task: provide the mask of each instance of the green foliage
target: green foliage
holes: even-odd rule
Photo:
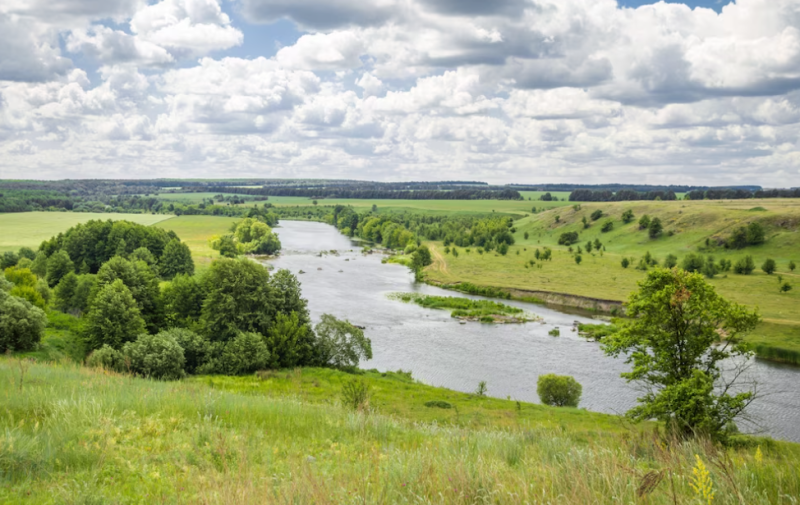
[[[158,336],[173,339],[183,350],[184,364],[183,369],[190,374],[194,374],[210,360],[212,351],[210,342],[205,338],[190,330],[183,328],[173,328],[159,333]]]
[[[565,232],[560,235],[558,242],[559,245],[564,245],[569,246],[578,242],[579,238],[578,232]]]
[[[739,249],[753,245],[759,245],[765,243],[765,231],[762,225],[757,222],[752,222],[745,227],[743,226],[736,228],[726,242],[728,246],[735,249]]]
[[[626,209],[621,216],[623,223],[627,224],[633,221],[634,219],[634,214],[632,210],[630,209]]]
[[[743,258],[739,259],[734,266],[734,272],[738,274],[745,275],[750,275],[755,269],[755,264],[753,260],[752,256],[748,255]]]
[[[732,263],[730,259],[725,258],[719,261],[719,270],[722,272],[729,272],[732,266]]]
[[[486,381],[479,381],[478,387],[477,388],[475,392],[476,395],[480,397],[484,397],[487,395],[488,389]]]
[[[121,279],[117,279],[102,287],[92,302],[86,318],[85,337],[90,348],[97,349],[106,344],[115,349],[120,350],[125,343],[135,340],[138,335],[145,332],[145,322],[141,315],[135,299],[128,288]]]
[[[494,316],[507,316],[518,322],[531,320],[522,309],[489,300],[472,300],[467,298],[424,295],[415,293],[396,293],[389,296],[404,302],[412,302],[425,308],[451,310],[451,316],[455,318],[479,318],[488,317],[487,322],[494,322]]]
[[[703,268],[701,269],[701,273],[707,278],[714,278],[715,275],[719,273],[719,269],[715,262],[714,258],[712,256],[708,256],[705,261]]]
[[[41,309],[45,309],[46,303],[44,299],[36,288],[34,287],[23,285],[16,285],[10,290],[9,294],[27,301],[36,307]]]
[[[794,261],[789,261],[788,266],[789,270],[793,273],[796,267],[796,266]]]
[[[580,254],[576,254],[574,258],[576,264],[580,265],[580,264],[582,261],[582,257]]]
[[[591,213],[590,217],[592,221],[596,221],[600,219],[603,215],[603,211],[599,209],[597,209]]]
[[[555,327],[548,332],[548,335],[555,337],[560,337],[560,329],[557,327]]]
[[[508,251],[508,246],[506,243],[502,243],[498,245],[497,251],[502,255],[506,255]],[[456,253],[454,248],[454,255],[457,256],[457,251]]]
[[[86,365],[95,368],[103,368],[111,371],[122,372],[127,370],[128,368],[125,358],[121,352],[116,350],[105,343],[102,347],[91,352],[86,359]]]
[[[774,259],[769,258],[764,261],[764,262],[761,267],[762,271],[763,271],[767,274],[770,275],[774,273],[776,269],[776,263]]]
[[[190,328],[194,326],[200,318],[203,304],[204,294],[203,288],[196,277],[178,274],[161,289],[161,297],[163,304],[164,322],[167,327],[177,327]]]
[[[47,261],[46,274],[46,279],[50,287],[54,287],[67,274],[74,271],[74,265],[66,251],[60,250],[49,257]]]
[[[423,268],[427,266],[432,264],[432,257],[429,248],[424,245],[420,245],[414,252],[412,256],[412,264],[415,271]]]
[[[293,311],[288,314],[278,313],[265,338],[265,342],[270,355],[269,368],[288,368],[295,367],[311,354],[309,337],[310,327],[305,323],[301,323],[298,313]]]
[[[369,384],[362,380],[354,379],[344,383],[341,392],[342,405],[351,410],[362,411],[367,411],[369,407],[370,393],[370,389]]]
[[[155,334],[162,325],[163,315],[160,296],[159,280],[151,268],[143,261],[132,262],[120,256],[115,256],[101,266],[97,274],[97,287],[101,289],[115,280],[121,280],[129,290],[135,300],[141,316],[145,321],[148,331]]]
[[[47,268],[47,262],[48,260],[47,255],[41,251],[36,254],[31,269],[39,278],[46,278]]]
[[[5,251],[0,258],[0,269],[4,270],[8,268],[16,266],[19,260],[19,256],[12,251]]]
[[[362,330],[356,327],[349,322],[340,320],[329,314],[322,314],[321,321],[315,328],[317,339],[316,345],[319,362],[324,365],[342,369],[357,368],[361,359],[372,359],[372,349],[370,339],[365,337]]]
[[[643,215],[639,220],[638,225],[640,230],[648,229],[650,225],[651,221],[650,217],[647,215]]]
[[[254,373],[258,370],[269,368],[270,354],[262,335],[252,332],[241,332],[232,339],[222,344],[217,344],[217,348],[222,345],[222,350],[220,358],[211,362],[216,364],[215,372],[231,375],[238,375]]]
[[[681,265],[684,270],[688,272],[701,272],[705,265],[705,258],[701,255],[697,253],[688,253],[684,258]]]
[[[630,318],[618,332],[605,338],[601,346],[609,356],[626,356],[626,363],[634,365],[632,370],[621,375],[628,380],[642,383],[649,391],[639,399],[639,405],[627,414],[635,420],[658,419],[669,423],[670,428],[686,435],[701,432],[713,437],[723,437],[723,431],[745,408],[753,398],[753,392],[728,394],[730,383],[721,375],[721,361],[733,358],[751,356],[750,352],[742,340],[742,335],[753,329],[760,317],[744,307],[723,299],[699,274],[679,270],[657,269],[648,273],[647,278],[639,283],[640,289],[631,295],[626,305],[627,314]],[[714,392],[715,384],[723,387],[723,392]],[[725,334],[725,341],[721,340],[721,331]]]
[[[11,351],[25,351],[33,349],[40,341],[43,335],[47,321],[44,311],[24,299],[14,296],[0,288],[0,353]]]
[[[454,406],[450,403],[442,400],[432,400],[424,403],[425,406],[429,408],[451,409]]]
[[[163,332],[156,335],[141,334],[135,341],[124,344],[122,353],[132,373],[145,377],[160,380],[176,380],[182,378],[184,374],[183,368],[185,361],[183,349],[172,335],[167,332]]]
[[[650,221],[648,228],[648,234],[651,239],[657,238],[662,235],[663,230],[663,226],[660,219],[657,216]]]
[[[572,376],[564,376],[553,374],[547,374],[539,377],[537,383],[537,393],[542,403],[546,405],[560,407],[578,407],[582,393],[582,387]]]
[[[676,267],[678,262],[677,257],[673,254],[668,254],[665,259],[663,265],[666,268],[672,268]]]
[[[190,276],[194,274],[195,266],[188,246],[177,239],[173,239],[165,246],[162,257],[159,262],[159,272],[162,277],[166,279],[171,279],[178,275],[185,275]]]
[[[227,341],[236,337],[242,332],[253,332],[266,335],[277,311],[278,297],[270,282],[269,274],[263,266],[247,259],[230,259],[224,258],[214,261],[202,280],[203,288],[206,294],[201,313],[201,323],[206,336],[213,341]]]
[[[605,233],[613,231],[614,225],[613,221],[609,220],[605,222],[604,223],[601,228],[601,232]]]
[[[789,282],[783,282],[780,286],[780,291],[781,293],[785,293],[793,289]]]
[[[63,277],[54,290],[55,298],[55,308],[63,312],[70,312],[74,307],[73,301],[75,297],[75,293],[78,286],[78,276],[73,272],[71,272]]]
[[[128,255],[128,259],[133,262],[138,261],[144,261],[149,267],[153,267],[157,264],[157,260],[150,250],[145,247],[139,247],[132,252]]]

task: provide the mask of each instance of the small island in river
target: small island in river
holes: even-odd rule
[[[464,321],[469,321],[485,323],[508,324],[515,324],[541,321],[541,317],[529,313],[519,308],[488,300],[475,300],[459,297],[432,296],[413,293],[393,293],[388,297],[408,303],[414,303],[426,308],[451,310],[451,317]]]

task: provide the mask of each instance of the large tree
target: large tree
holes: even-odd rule
[[[159,273],[166,279],[171,279],[177,275],[182,274],[190,276],[194,274],[194,264],[189,247],[175,238],[167,244],[165,248],[159,264]]]
[[[41,339],[47,322],[46,314],[40,309],[34,306],[28,301],[12,295],[0,286],[0,353],[9,351],[25,351],[33,349]],[[4,283],[5,279],[1,280],[0,284]]]
[[[97,349],[106,344],[119,351],[126,342],[134,341],[141,334],[145,332],[145,323],[141,316],[138,306],[131,292],[120,278],[102,287],[92,303],[86,319],[85,330],[85,336],[90,348]]]
[[[742,339],[743,335],[754,328],[759,320],[758,314],[719,296],[700,274],[677,269],[654,269],[639,284],[639,290],[631,295],[626,305],[629,320],[620,331],[604,340],[603,350],[611,356],[626,355],[626,363],[633,365],[633,370],[621,375],[629,381],[636,381],[645,387],[646,393],[638,399],[640,404],[627,413],[635,420],[659,419],[666,422],[669,428],[683,434],[702,433],[717,437],[735,419],[740,416],[754,397],[754,391],[743,390],[736,382],[751,353]],[[724,373],[722,364],[726,359],[728,364],[738,363],[737,368]]]
[[[149,266],[144,261],[136,261],[132,262],[119,256],[115,256],[102,265],[97,275],[97,284],[100,289],[118,279],[127,286],[137,303],[139,310],[147,325],[148,330],[152,333],[156,333],[160,327],[163,317],[163,309],[161,305],[159,280]]]
[[[233,339],[242,332],[253,332],[266,335],[276,313],[279,300],[271,283],[267,270],[261,265],[247,259],[232,259],[222,258],[213,262],[203,279],[203,284],[206,295],[202,308],[201,321],[205,333],[213,341],[227,341]]]

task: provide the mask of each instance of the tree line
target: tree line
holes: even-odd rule
[[[362,189],[357,186],[313,188],[299,188],[266,186],[259,188],[225,187],[210,186],[201,190],[203,191],[218,192],[223,191],[236,194],[301,197],[314,198],[369,199],[398,199],[421,200],[522,200],[522,196],[517,190],[505,189],[490,190],[484,189],[457,189],[447,190],[429,189],[407,190],[392,190],[372,188],[368,189]]]

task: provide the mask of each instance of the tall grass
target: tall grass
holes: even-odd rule
[[[586,433],[528,423],[505,429],[445,426],[347,410],[339,406],[306,404],[293,397],[270,397],[219,391],[201,382],[159,383],[66,365],[31,364],[21,387],[6,387],[0,395],[3,407],[0,411],[0,503],[635,503],[645,475],[655,472],[662,477],[647,498],[647,503],[689,503],[696,497],[689,483],[697,453],[710,470],[717,503],[789,503],[800,494],[797,446],[765,441],[762,446],[723,450],[698,442],[665,444],[650,433],[632,432],[609,438],[586,438]],[[0,382],[10,385],[19,379],[14,360],[0,359]]]

